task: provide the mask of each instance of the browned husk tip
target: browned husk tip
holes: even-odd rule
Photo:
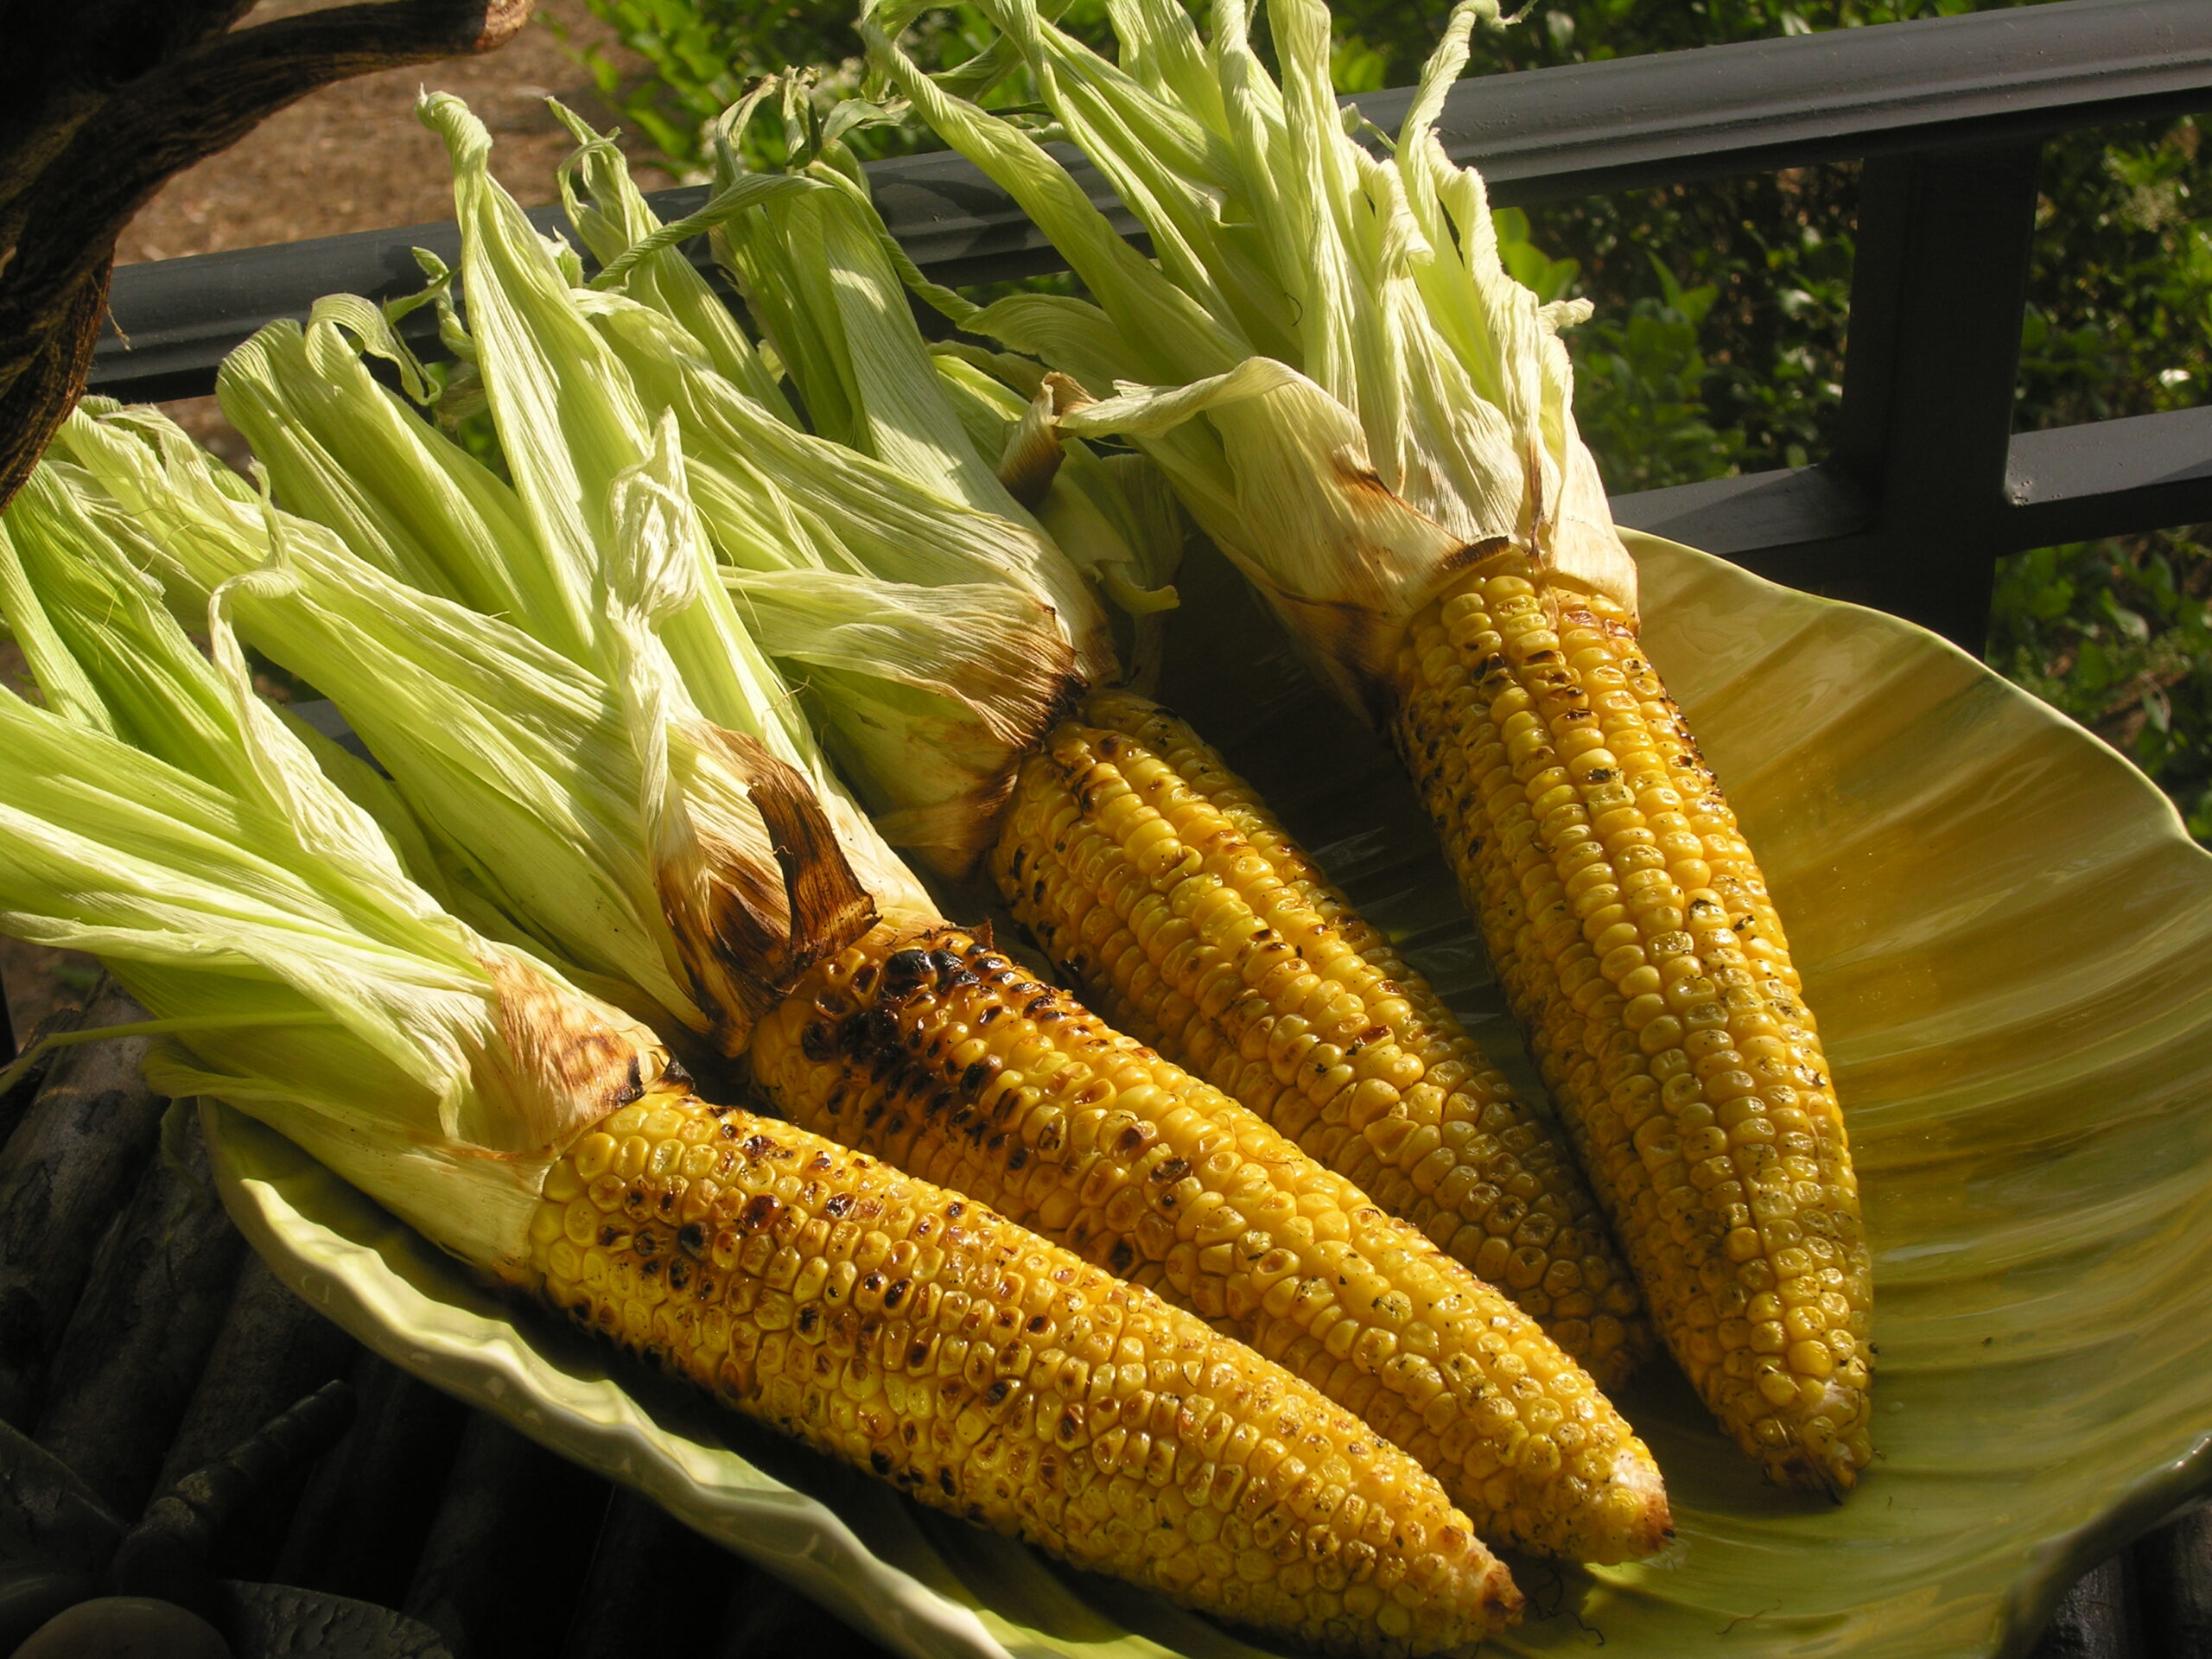
[[[877,921],[876,902],[856,877],[822,804],[804,776],[748,734],[704,726],[702,732],[746,789],[766,828],[781,880],[779,893],[757,862],[736,848],[702,834],[684,841],[679,859],[658,862],[653,874],[663,908],[692,991],[725,1054],[741,1053],[758,1020],[779,1003],[808,969],[867,932]]]

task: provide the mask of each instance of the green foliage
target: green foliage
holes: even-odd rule
[[[2006,561],[1999,577],[1989,655],[1993,666],[2094,730],[2133,759],[2175,799],[2195,837],[2212,842],[2212,549],[2177,532],[2037,550]]]
[[[588,0],[593,14],[613,30],[615,41],[652,65],[652,77],[632,85],[614,55],[596,44],[579,54],[593,73],[599,95],[668,158],[680,175],[699,172],[707,165],[701,137],[707,123],[739,99],[753,78],[794,66],[828,65],[830,79],[857,86],[858,41],[849,25],[851,8],[794,0],[764,6],[751,0]]]
[[[2212,383],[2212,204],[2192,194],[2203,130],[2194,120],[2072,136],[2046,150],[2028,310],[2024,328],[2020,410],[2024,425],[2045,428],[2195,405]]]
[[[1497,216],[1508,268],[1546,299],[1586,294],[1597,314],[1568,338],[1578,371],[1578,419],[1611,490],[1630,491],[1809,462],[1829,451],[1840,403],[1858,191],[1857,168],[1838,165],[1582,199]],[[2048,144],[2019,378],[2019,424],[2038,429],[2190,405],[2212,389],[2212,204],[2193,193],[2202,128],[2188,120],[2065,136]],[[2111,738],[2177,796],[2197,835],[2212,837],[2212,645],[2206,632],[2212,553],[2177,533],[2021,554],[2000,570],[1989,656],[2011,677]],[[699,164],[698,130],[756,73],[801,63],[830,64],[830,86],[857,79],[846,3],[813,0],[762,9],[740,0],[588,0],[624,42],[654,65],[656,79],[627,88],[604,55],[594,61],[603,92],[681,168]],[[1495,73],[2001,8],[2024,0],[1545,0],[1521,22],[1483,35],[1473,68]],[[1337,84],[1353,93],[1410,81],[1445,22],[1450,0],[1337,0]],[[935,13],[920,49],[937,64],[957,63],[988,34],[971,8]],[[1104,44],[1103,0],[1076,0],[1063,20],[1084,38]],[[869,133],[870,155],[924,141],[908,130]]]
[[[825,97],[858,93],[861,78],[860,42],[850,25],[859,0],[789,0],[763,6],[755,0],[586,0],[594,16],[612,29],[614,42],[645,60],[653,73],[643,81],[631,81],[615,55],[596,42],[576,53],[591,73],[599,95],[664,155],[679,176],[703,180],[709,166],[706,127],[760,76],[811,67]],[[974,6],[957,4],[926,15],[916,27],[915,55],[928,67],[950,67],[969,58],[994,33]],[[847,145],[863,160],[938,147],[932,137],[916,125],[883,125],[850,133]],[[1061,23],[1091,40],[1107,39],[1103,0],[1074,0],[1061,14]],[[762,121],[748,130],[743,149],[754,163],[773,166],[784,161],[773,122]],[[984,98],[987,106],[1012,102],[1012,93]]]
[[[1632,300],[1624,312],[1597,316],[1578,334],[1573,347],[1577,367],[1577,421],[1586,441],[1603,461],[1609,486],[1618,493],[1732,473],[1745,443],[1742,429],[1715,430],[1703,397],[1710,371],[1700,347],[1700,331],[1719,292],[1713,283],[1686,289],[1656,256],[1651,262],[1662,291]]]

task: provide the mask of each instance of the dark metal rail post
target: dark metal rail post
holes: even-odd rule
[[[2001,539],[2021,328],[2035,214],[2040,144],[2015,143],[1879,157],[1865,163],[1853,282],[1845,385],[1835,461],[1876,502],[1872,541],[1861,553],[1867,601],[1919,622],[1979,655],[1986,639],[1990,597]]]

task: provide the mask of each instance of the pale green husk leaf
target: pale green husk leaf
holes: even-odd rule
[[[522,1243],[518,1225],[547,1160],[612,1106],[615,1090],[658,1071],[658,1046],[635,1022],[588,999],[530,956],[476,936],[410,879],[380,823],[327,779],[291,728],[257,696],[220,596],[207,611],[212,660],[196,652],[69,480],[48,463],[6,516],[6,618],[16,629],[35,603],[79,688],[107,712],[105,723],[0,696],[0,928],[23,938],[95,952],[166,1032],[148,1067],[157,1088],[216,1095],[329,1152],[337,1166],[444,1243],[485,1266],[511,1265]],[[381,1177],[399,1163],[429,1170],[443,1204],[426,1204],[424,1188]],[[164,705],[175,711],[175,726],[139,747],[116,730],[157,729]]]
[[[1392,149],[1378,158],[1350,137],[1328,83],[1329,16],[1320,0],[1270,0],[1267,15],[1283,76],[1279,86],[1253,51],[1242,0],[1214,5],[1209,40],[1169,0],[1130,0],[1109,8],[1121,58],[1111,64],[1052,25],[1030,0],[984,0],[982,9],[1023,60],[1045,105],[1147,230],[1157,257],[1136,255],[1042,146],[923,74],[893,37],[903,15],[886,9],[862,22],[874,69],[945,138],[1016,196],[1074,267],[1093,300],[1019,296],[983,310],[948,305],[956,321],[1062,368],[1102,399],[1067,429],[1123,434],[1158,461],[1202,527],[1268,594],[1344,695],[1365,702],[1407,620],[1476,548],[1503,542],[1533,550],[1557,576],[1634,604],[1634,575],[1570,413],[1571,374],[1556,333],[1578,310],[1542,305],[1502,268],[1479,175],[1449,163],[1430,130],[1478,21],[1497,17],[1495,0],[1462,0]]]

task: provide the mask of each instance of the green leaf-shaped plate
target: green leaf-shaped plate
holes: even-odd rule
[[[2072,1577],[2212,1484],[2212,870],[2159,793],[2109,748],[1929,633],[1883,615],[1795,593],[1673,544],[1632,537],[1643,571],[1647,643],[1727,788],[1779,900],[1842,1089],[1876,1252],[1877,1464],[1842,1506],[1767,1491],[1662,1362],[1620,1399],[1667,1471],[1679,1537],[1656,1561],[1592,1571],[1517,1564],[1533,1613],[1498,1650],[1638,1655],[1977,1656],[2024,1649]],[[225,1195],[248,1236],[296,1288],[383,1354],[585,1465],[633,1485],[892,1645],[917,1655],[1245,1656],[1261,1651],[1135,1591],[1061,1570],[1022,1548],[936,1516],[623,1365],[558,1324],[507,1308],[423,1241],[270,1132],[225,1108],[207,1117]],[[1164,695],[1225,748],[1376,920],[1402,937],[1509,1068],[1527,1075],[1431,835],[1382,747],[1324,700],[1223,569],[1187,570]]]

